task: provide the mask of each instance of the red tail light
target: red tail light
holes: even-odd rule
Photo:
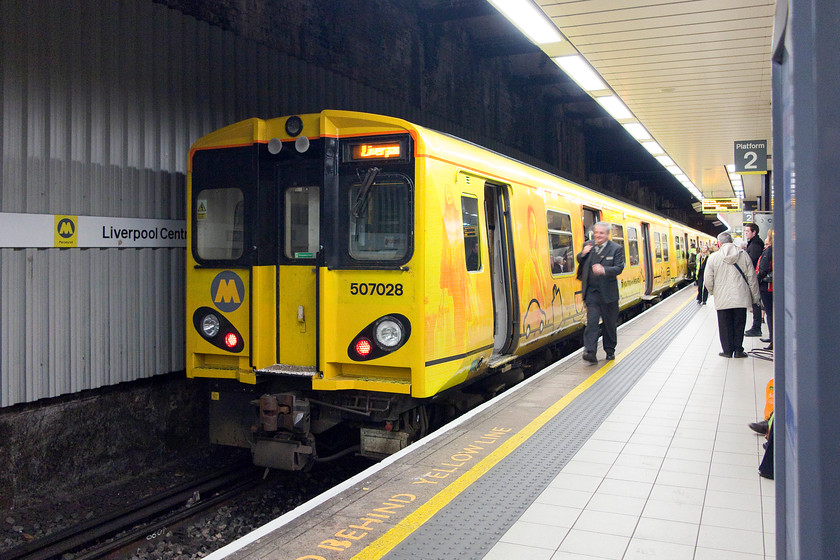
[[[363,338],[357,341],[355,345],[355,350],[358,355],[364,357],[371,353],[372,347],[371,341]]]
[[[224,338],[225,345],[230,348],[234,348],[238,342],[238,336],[234,333],[227,333]]]

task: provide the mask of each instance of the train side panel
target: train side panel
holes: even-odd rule
[[[492,354],[494,314],[489,251],[486,241],[486,218],[484,200],[484,179],[473,172],[465,171],[450,161],[435,157],[420,158],[426,180],[423,230],[425,238],[426,262],[423,272],[425,280],[424,314],[425,372],[417,395],[429,396],[461,383],[484,370],[483,365]],[[468,256],[472,264],[468,270]],[[476,256],[472,256],[472,250],[477,250]],[[450,157],[458,154],[446,152]]]

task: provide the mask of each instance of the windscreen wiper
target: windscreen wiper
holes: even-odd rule
[[[380,171],[380,169],[376,167],[369,168],[362,183],[352,208],[352,213],[353,217],[358,219],[366,210],[370,196],[372,186],[377,175]]]

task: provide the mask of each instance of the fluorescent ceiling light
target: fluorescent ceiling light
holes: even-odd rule
[[[614,95],[604,96],[595,98],[615,120],[631,119],[633,115],[620,99]]]
[[[645,140],[651,140],[652,138],[648,131],[644,127],[641,123],[627,123],[623,125],[628,132],[636,139],[640,141]],[[661,149],[660,147],[660,153],[665,153]]]
[[[682,183],[685,184],[685,182],[691,183],[687,176],[683,173],[679,172],[681,173],[678,173],[674,174],[676,179]]]
[[[670,165],[665,167],[665,169],[674,175],[681,173],[681,171],[679,167],[675,165]]]
[[[647,149],[652,155],[657,155],[664,154],[664,151],[658,143],[652,140],[650,141],[644,141],[640,144]],[[625,124],[625,128],[629,127]]]
[[[580,87],[586,91],[591,91],[607,89],[606,85],[599,76],[586,61],[581,55],[571,55],[553,58],[554,60]]]
[[[675,162],[669,156],[665,155],[659,155],[661,156],[656,156],[656,158],[664,167],[673,166],[675,165]]]
[[[531,0],[490,0],[490,2],[535,43],[539,45],[560,42],[563,38],[559,31],[541,10],[537,8]]]

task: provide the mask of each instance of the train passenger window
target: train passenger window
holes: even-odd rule
[[[654,234],[654,238],[655,254],[656,262],[662,262],[662,257],[661,238],[660,233],[656,232]]]
[[[575,260],[575,254],[573,244],[573,236],[571,230],[571,218],[570,214],[547,210],[547,225],[549,240],[549,249],[550,263],[552,275],[558,275],[574,272]]]
[[[477,197],[466,195],[461,195],[463,231],[466,267],[469,272],[477,271],[481,270],[480,238],[479,231],[478,201]]]
[[[623,250],[624,246],[624,229],[622,225],[618,224],[611,224],[611,230],[610,239],[620,245]]]
[[[669,255],[668,238],[667,234],[662,234],[662,250],[664,261],[668,262],[669,258]]]
[[[692,251],[696,250],[696,239],[692,238],[691,240],[690,238],[690,248]]]
[[[195,205],[194,212],[196,228],[196,253],[202,260],[233,260],[238,259],[242,256],[244,247],[244,196],[242,190],[235,188],[202,189],[195,197]]]
[[[600,211],[583,207],[582,212],[582,220],[584,231],[584,237],[587,241],[593,239],[592,227],[600,220]]]
[[[410,210],[410,184],[408,178],[399,174],[378,174],[369,181],[364,180],[354,181],[348,189],[351,207],[350,218],[349,253],[353,259],[367,261],[402,261],[408,255],[410,234],[413,222]]]
[[[678,259],[683,258],[681,242],[681,238],[679,236],[675,236],[675,250],[676,258]]]
[[[289,258],[314,258],[319,248],[319,232],[320,226],[319,203],[319,195],[320,189],[316,187],[295,187],[287,190],[285,194],[285,255]]]
[[[627,237],[629,256],[629,266],[638,266],[640,262],[639,256],[638,233],[636,228],[627,226]]]

